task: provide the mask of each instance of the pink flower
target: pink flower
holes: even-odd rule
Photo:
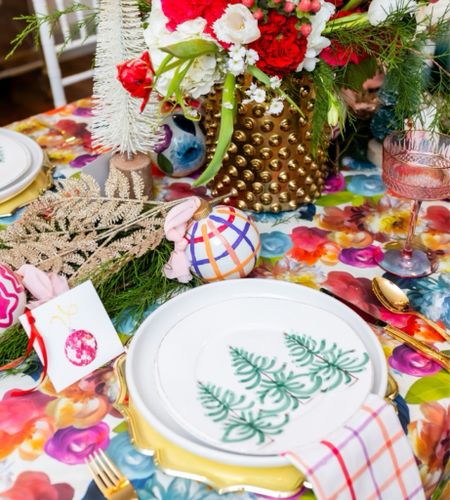
[[[331,193],[333,193],[341,191],[345,188],[345,179],[344,175],[340,172],[336,175],[331,175],[326,179],[325,184],[323,191],[324,194]]]
[[[373,314],[378,316],[380,306],[371,289],[371,280],[367,278],[356,278],[349,273],[341,271],[332,271],[328,273],[327,279],[323,282],[323,286],[333,292],[336,296],[341,297],[347,301],[353,303],[359,307]]]
[[[447,207],[441,206],[432,206],[427,208],[426,212],[423,218],[428,222],[428,228],[437,231],[443,232],[445,233],[449,231],[450,225],[450,211]]]
[[[12,487],[4,492],[0,492],[0,498],[7,500],[69,500],[73,498],[74,494],[74,488],[70,485],[66,483],[62,483],[52,484],[48,476],[44,472],[26,471],[18,475]]]

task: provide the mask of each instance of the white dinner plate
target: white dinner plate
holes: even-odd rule
[[[0,128],[0,189],[3,189],[24,175],[31,165],[31,156],[30,152],[21,141],[10,137],[3,134]]]
[[[331,297],[302,286],[274,280],[243,279],[220,282],[199,287],[170,300],[145,320],[131,342],[126,365],[126,373],[130,396],[139,411],[155,429],[171,441],[197,454],[216,461],[245,466],[273,467],[286,465],[288,461],[277,454],[294,446],[321,439],[348,420],[358,408],[370,391],[384,396],[387,380],[386,362],[381,346],[369,326],[351,310]],[[341,369],[331,369],[324,360],[338,360]],[[320,357],[319,352],[328,350],[330,354]],[[255,371],[250,369],[252,363],[259,368]]]
[[[0,137],[4,137],[20,144],[30,155],[31,159],[31,163],[28,169],[19,177],[5,186],[0,188],[0,202],[12,197],[30,185],[39,173],[42,167],[44,156],[42,149],[35,141],[24,135],[8,129],[0,128]]]

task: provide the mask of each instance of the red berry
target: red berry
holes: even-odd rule
[[[298,5],[297,8],[300,12],[308,13],[310,11],[311,5],[311,0],[301,0]]]
[[[311,12],[316,13],[321,9],[321,5],[319,0],[312,0],[311,2],[311,6],[310,8]]]
[[[283,10],[288,13],[292,12],[295,8],[296,7],[294,3],[290,1],[286,1],[286,3],[284,5]]]
[[[262,10],[260,7],[253,12],[253,16],[256,20],[260,20],[262,19],[264,15]]]
[[[306,23],[305,23],[300,26],[300,30],[301,34],[305,37],[308,37],[312,30],[312,26],[310,24]]]
[[[254,4],[254,0],[242,0],[242,4],[248,8],[254,7],[253,6]]]

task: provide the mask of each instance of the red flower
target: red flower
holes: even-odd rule
[[[167,28],[174,31],[178,24],[200,17],[204,18],[207,22],[209,29],[205,30],[210,32],[212,25],[217,19],[221,17],[228,4],[237,2],[230,2],[226,0],[161,0],[161,5],[163,13],[169,20],[167,24]]]
[[[146,105],[150,96],[153,79],[155,73],[152,65],[148,51],[144,51],[140,58],[131,59],[122,63],[117,66],[118,72],[118,79],[126,90],[134,97],[143,99],[140,110],[142,112]]]
[[[361,61],[367,57],[367,52],[357,52],[350,47],[345,47],[340,44],[337,40],[332,40],[331,45],[321,51],[320,56],[328,65],[334,66],[344,66],[350,62],[358,65]]]
[[[269,75],[276,75],[281,77],[286,74],[295,71],[305,57],[307,41],[305,37],[301,36],[296,27],[297,18],[293,17],[286,17],[274,11],[270,11],[266,23],[260,25],[261,37],[249,46],[258,52],[260,58],[256,65]]]

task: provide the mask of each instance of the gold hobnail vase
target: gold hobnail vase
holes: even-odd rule
[[[237,89],[238,105],[232,140],[219,171],[209,185],[214,197],[231,194],[223,201],[243,209],[248,209],[258,212],[277,212],[296,209],[299,205],[312,202],[320,196],[327,174],[326,152],[327,144],[321,144],[314,153],[311,143],[315,93],[313,84],[308,79],[298,80],[299,93],[297,102],[304,115],[302,115],[285,101],[283,111],[277,117],[267,113],[268,105],[254,102],[242,104],[245,87]],[[203,121],[206,133],[207,161],[212,159],[215,150],[220,119],[221,91],[217,90],[208,96],[204,103],[204,117]]]

